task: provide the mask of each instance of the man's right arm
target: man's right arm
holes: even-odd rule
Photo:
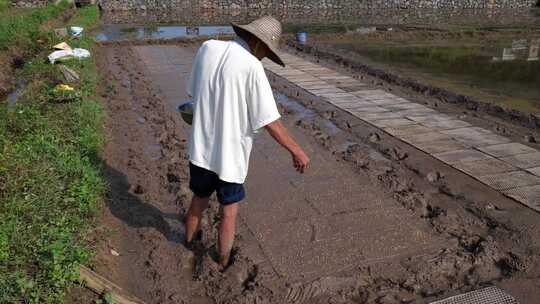
[[[297,171],[303,173],[308,166],[310,161],[309,157],[305,153],[302,148],[298,145],[290,135],[287,129],[283,125],[279,119],[265,126],[265,128],[274,139],[281,145],[290,152],[293,160],[293,164]]]

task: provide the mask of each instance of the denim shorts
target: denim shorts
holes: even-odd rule
[[[204,198],[210,197],[216,191],[218,200],[221,205],[228,205],[242,201],[245,197],[245,190],[243,184],[231,183],[220,180],[218,175],[215,173],[206,169],[194,165],[190,162],[189,166],[190,168],[190,179],[189,186],[191,190],[197,197]]]

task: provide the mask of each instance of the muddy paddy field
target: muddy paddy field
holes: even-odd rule
[[[218,205],[214,200],[205,218],[201,237],[192,251],[183,246],[183,219],[189,205],[187,142],[190,130],[175,111],[175,107],[188,99],[184,89],[195,53],[204,37],[148,40],[157,29],[135,30],[123,26],[107,30],[110,36],[131,35],[121,42],[102,41],[97,50],[99,70],[108,84],[100,90],[108,115],[108,143],[102,155],[109,191],[101,222],[107,237],[94,261],[93,269],[147,303],[428,303],[473,290],[496,286],[522,303],[540,303],[540,214],[527,207],[322,99],[314,99],[290,81],[268,72],[286,126],[311,157],[313,165],[305,175],[294,173],[288,155],[263,131],[255,143],[246,187],[248,195],[242,207],[232,266],[221,272],[214,260],[219,214]],[[454,88],[465,83],[475,83],[474,88],[498,96],[514,96],[517,104],[527,103],[527,110],[536,109],[538,72],[538,64],[519,62],[508,69],[525,69],[519,81],[506,78],[507,72],[492,76],[509,86],[482,86],[490,71],[481,60],[476,70],[470,67],[485,50],[477,41],[484,39],[498,46],[511,44],[515,33],[497,32],[464,34],[458,37],[431,30],[407,31],[394,30],[363,35],[356,33],[327,34],[310,32],[309,41],[378,65],[424,77],[430,73],[440,74],[452,67],[451,74],[465,73],[476,80],[458,82],[452,77],[430,80]],[[468,121],[475,125],[491,127],[503,124],[509,130],[507,136],[523,141],[526,135],[538,136],[536,131],[483,115]],[[432,99],[360,74],[355,75],[366,83],[365,89],[383,89],[418,102],[438,102]],[[319,63],[348,75],[353,72],[331,62]],[[401,60],[403,56],[414,58],[418,68],[409,66]],[[533,29],[518,36],[533,39],[539,32]],[[458,106],[444,110],[450,113],[468,113]],[[467,47],[454,47],[455,40],[466,41]],[[307,61],[318,62],[318,58],[306,56]],[[447,58],[465,62],[458,66]],[[426,69],[438,61],[437,70]],[[219,26],[220,34],[227,34],[227,30]],[[525,143],[537,149],[537,143]],[[72,302],[82,302],[75,296]]]

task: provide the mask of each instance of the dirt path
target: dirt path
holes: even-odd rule
[[[474,202],[445,193],[438,184],[431,184],[400,161],[399,151],[384,155],[362,138],[333,124],[319,108],[310,109],[282,95],[278,96],[285,123],[313,158],[313,168],[304,176],[292,171],[289,157],[264,132],[256,141],[247,184],[248,196],[243,206],[234,264],[224,274],[218,271],[213,260],[216,228],[219,218],[215,202],[204,221],[204,234],[193,253],[181,245],[183,233],[181,221],[189,202],[186,150],[188,129],[173,111],[175,105],[186,98],[184,88],[196,47],[188,44],[173,46],[128,46],[103,48],[99,58],[102,72],[114,86],[103,89],[109,116],[109,143],[103,156],[110,190],[102,224],[111,230],[97,260],[95,269],[148,303],[341,303],[361,302],[376,303],[423,302],[492,284],[503,286],[524,303],[535,303],[534,291],[539,284],[537,214],[525,208],[507,209],[515,203],[489,192],[481,195],[484,200],[496,200],[497,212],[486,211],[484,201]],[[455,173],[448,178],[464,178]]]

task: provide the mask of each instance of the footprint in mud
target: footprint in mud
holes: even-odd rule
[[[355,288],[358,284],[356,279],[352,277],[324,277],[310,283],[304,284],[295,284],[289,287],[285,299],[287,303],[303,303],[311,299],[324,295],[331,295],[346,288]]]
[[[163,156],[163,153],[161,144],[153,144],[145,148],[145,155],[149,157],[152,161],[160,160]]]
[[[144,191],[143,187],[139,184],[136,185],[131,188],[133,188],[132,192],[136,194],[144,194],[145,191]]]
[[[191,249],[195,256],[195,262],[193,276],[195,279],[202,280],[212,277],[221,276],[221,275],[230,276],[232,269],[232,273],[236,273],[239,267],[243,267],[245,263],[240,263],[238,259],[240,255],[238,246],[232,248],[229,262],[226,267],[222,268],[219,263],[220,259],[217,247],[216,245],[206,246],[203,243],[199,234],[198,240],[191,245]],[[244,279],[239,283],[242,283],[247,278],[247,274]]]

